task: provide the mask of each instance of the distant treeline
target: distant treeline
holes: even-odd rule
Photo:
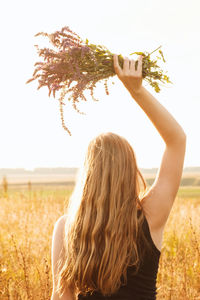
[[[43,186],[73,186],[75,185],[75,181],[66,181],[44,182],[31,182],[30,180],[26,183],[8,183],[6,179],[4,178],[1,184],[0,183],[0,188],[5,185],[4,181],[5,183],[6,181],[6,186],[14,186],[18,187],[28,185],[26,184],[31,184],[31,186],[38,186],[36,187]],[[180,186],[193,186],[200,187],[200,177],[183,177],[181,181]],[[155,179],[155,177],[151,177],[153,178],[145,178],[145,180],[147,184],[147,186],[151,186],[153,183]]]
[[[13,175],[21,175],[40,174],[69,174],[71,175],[76,174],[77,170],[78,172],[78,168],[63,168],[60,167],[56,168],[36,168],[33,170],[27,170],[23,168],[4,168],[0,169],[0,175],[8,175],[6,174]]]
[[[200,186],[200,177],[183,177],[181,180],[181,181],[180,185],[183,186]],[[152,185],[155,179],[156,178],[147,178],[145,179],[148,185]]]
[[[5,175],[9,174],[9,175],[13,174],[13,175],[17,174],[21,175],[30,174],[68,174],[72,175],[77,173],[78,169],[79,168],[56,167],[58,168],[36,168],[33,170],[27,170],[23,168],[1,168],[0,171],[0,175]],[[141,168],[141,172],[145,174],[156,174],[158,168]],[[183,172],[196,173],[200,173],[200,167],[188,167],[184,168]]]
[[[28,170],[21,168],[11,169],[8,168],[0,169],[0,180],[3,182],[0,182],[0,186],[7,186],[9,182],[9,185],[14,186],[12,185],[20,186],[26,184],[25,182],[19,182],[13,183],[9,181],[9,176],[13,176],[17,178],[18,176],[25,175],[35,175],[35,176],[39,175],[43,175],[48,178],[48,174],[52,179],[52,175],[65,175],[69,175],[73,177],[68,181],[63,181],[61,178],[61,181],[55,180],[55,182],[49,182],[48,179],[44,181],[40,182],[40,176],[38,178],[38,182],[32,181],[30,177],[27,181],[31,183],[30,184],[34,186],[47,185],[57,185],[66,186],[75,184],[75,176],[79,169],[77,168],[63,168],[60,167],[56,168],[36,168],[33,170]],[[181,186],[200,186],[200,167],[185,167],[183,173],[185,173],[181,180]],[[155,168],[148,169],[140,168],[141,171],[145,178],[147,185],[152,185],[155,179],[156,174],[159,169]],[[8,182],[7,180],[8,177]]]

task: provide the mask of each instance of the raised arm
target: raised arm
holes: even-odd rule
[[[135,100],[151,121],[163,139],[166,145],[161,164],[155,180],[150,189],[142,201],[142,205],[149,222],[153,230],[159,230],[164,228],[170,212],[179,187],[182,174],[186,145],[186,136],[182,128],[169,112],[165,109],[163,105],[158,102],[155,97],[148,92],[142,85],[142,57],[140,56],[138,60],[138,67],[135,71],[135,61],[127,58],[124,61],[123,70],[119,65],[117,55],[114,55],[114,65],[115,71],[119,78]]]

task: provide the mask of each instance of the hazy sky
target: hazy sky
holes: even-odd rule
[[[115,77],[115,85],[109,84],[110,95],[106,96],[102,84],[97,87],[95,94],[99,102],[93,102],[88,96],[88,102],[78,105],[79,109],[85,112],[87,116],[82,116],[72,109],[71,104],[66,99],[65,120],[72,133],[71,138],[61,125],[58,101],[52,97],[48,98],[48,89],[44,87],[37,91],[38,82],[34,81],[26,86],[25,82],[32,77],[35,62],[41,60],[37,55],[35,44],[41,45],[45,39],[33,36],[40,31],[51,33],[67,25],[84,39],[88,38],[90,42],[102,44],[112,51],[126,56],[135,51],[152,51],[161,45],[166,61],[164,67],[174,85],[162,86],[162,91],[158,94],[143,80],[144,86],[169,110],[182,126],[187,135],[187,146],[185,166],[200,166],[200,94],[199,89],[200,75],[200,20],[199,16],[200,8],[200,1],[171,0],[165,1],[158,0],[122,1],[113,0],[89,1],[53,1],[47,0],[12,1],[6,0],[1,6],[1,64],[0,131],[1,143],[0,168],[15,168],[56,167],[79,166],[89,141],[100,132],[111,131],[124,136],[133,146],[140,167],[158,167],[164,150],[164,143],[154,127],[143,112],[134,101],[119,80]]]

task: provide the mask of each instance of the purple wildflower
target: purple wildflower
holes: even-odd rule
[[[71,134],[69,130],[65,125],[64,122],[62,106],[64,105],[64,99],[67,94],[70,94],[67,100],[71,100],[73,106],[79,113],[84,114],[79,111],[76,104],[81,100],[83,101],[87,101],[83,91],[90,90],[90,95],[94,101],[99,101],[94,96],[94,89],[98,81],[104,81],[105,90],[107,95],[109,94],[108,87],[108,78],[114,76],[115,72],[113,66],[113,55],[105,46],[90,44],[87,39],[84,43],[80,37],[67,26],[51,34],[40,32],[35,35],[36,36],[42,35],[49,38],[49,40],[54,47],[54,49],[46,48],[39,49],[38,45],[35,45],[39,56],[43,57],[43,62],[36,62],[32,78],[27,81],[27,83],[37,79],[39,84],[38,89],[44,86],[47,86],[49,91],[48,96],[52,93],[55,98],[57,92],[60,91],[59,101],[61,114],[62,126]],[[147,55],[140,51],[144,57],[143,60],[143,76],[159,93],[159,87],[157,81],[152,81],[152,79],[170,82],[168,76],[159,72],[159,68],[156,64],[157,61],[150,61],[149,56],[151,53]],[[122,67],[123,64],[123,58],[120,54],[119,58],[119,62]],[[151,71],[151,68],[158,69],[158,71]],[[138,54],[140,52],[134,52],[134,53]],[[153,54],[157,49],[152,52]],[[72,87],[70,85],[74,83]]]

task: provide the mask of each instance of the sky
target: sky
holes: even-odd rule
[[[60,116],[58,98],[48,97],[48,89],[44,87],[37,91],[38,82],[24,83],[31,77],[34,70],[34,63],[41,60],[37,54],[35,44],[41,46],[47,42],[44,37],[33,37],[40,31],[52,33],[67,25],[84,40],[88,38],[89,42],[104,45],[112,52],[126,56],[135,51],[144,51],[151,52],[161,45],[166,61],[162,66],[174,84],[162,86],[160,94],[156,93],[143,79],[143,85],[160,101],[182,126],[187,136],[187,146],[184,166],[200,166],[200,144],[199,140],[200,120],[200,100],[199,83],[200,61],[199,57],[200,49],[200,1],[170,0],[166,1],[156,0],[143,0],[139,1],[127,0],[119,1],[115,0],[55,1],[22,0],[16,1],[6,0],[1,5],[1,45],[0,50],[1,58],[0,69],[1,90],[0,105],[0,131],[1,143],[0,168],[19,168],[32,169],[40,167],[79,167],[84,157],[89,141],[101,132],[113,132],[123,136],[129,141],[135,151],[139,167],[144,168],[159,167],[164,149],[164,143],[153,125],[116,76],[110,81],[109,86],[110,96],[105,95],[103,84],[99,83],[95,91],[95,95],[100,101],[95,103],[86,93],[88,102],[80,103],[77,107],[87,115],[80,115],[73,109],[70,102],[66,98],[64,110],[64,120],[72,133],[72,137],[62,128]]]

